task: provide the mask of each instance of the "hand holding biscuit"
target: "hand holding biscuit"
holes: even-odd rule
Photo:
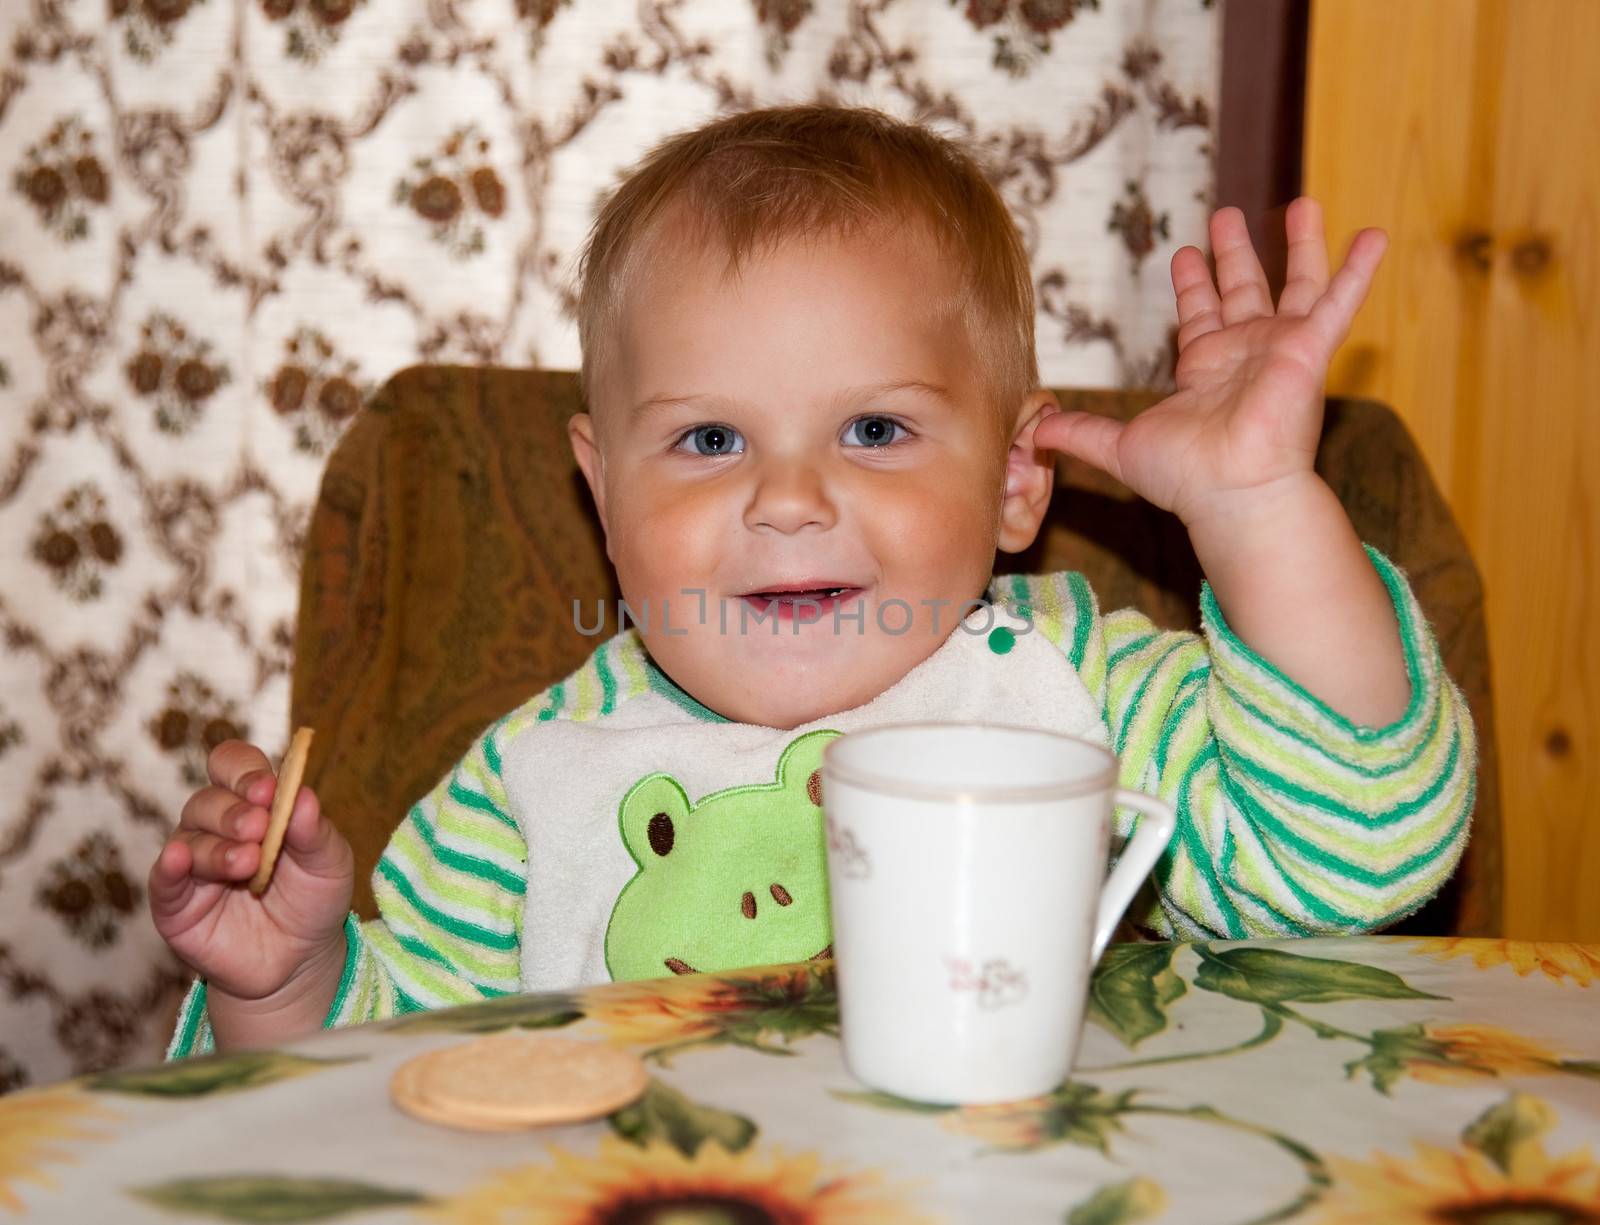
[[[278,781],[265,754],[253,745],[230,740],[214,748],[208,760],[209,785],[193,793],[183,809],[178,826],[152,868],[148,881],[150,906],[156,928],[176,954],[207,981],[214,1029],[230,1002],[270,1011],[293,995],[313,1013],[331,967],[330,1000],[342,962],[343,928],[353,890],[353,857],[348,843],[325,817],[311,788],[299,788],[281,835],[281,856],[270,870],[263,853]]]

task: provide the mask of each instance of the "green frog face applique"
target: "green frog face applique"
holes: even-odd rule
[[[608,971],[616,981],[807,960],[825,952],[830,940],[820,767],[823,745],[841,733],[822,729],[797,738],[781,753],[774,782],[737,786],[710,794],[693,805],[676,779],[662,772],[642,778],[629,789],[620,806],[621,836],[638,869],[619,895],[608,923],[605,948]]]

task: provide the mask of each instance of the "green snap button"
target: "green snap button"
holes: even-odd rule
[[[1000,626],[993,629],[988,636],[988,647],[995,653],[1001,655],[1008,653],[1015,644],[1016,638],[1012,630],[1004,626]]]

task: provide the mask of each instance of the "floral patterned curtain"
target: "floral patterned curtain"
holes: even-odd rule
[[[597,200],[651,142],[724,110],[808,99],[871,104],[975,141],[1018,219],[1036,264],[1041,368],[1050,385],[1158,384],[1168,376],[1172,317],[1166,260],[1180,242],[1202,240],[1211,190],[1219,19],[1205,0],[5,0],[0,24],[0,1089],[158,1055],[185,975],[161,948],[145,913],[143,878],[216,741],[239,734],[282,751],[300,542],[324,458],[363,399],[397,368],[424,360],[576,366],[568,277]]]

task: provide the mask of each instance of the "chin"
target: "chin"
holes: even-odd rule
[[[819,633],[815,638],[749,639],[723,644],[723,653],[712,656],[702,644],[685,638],[661,642],[657,662],[678,684],[709,708],[734,721],[788,729],[862,706],[893,686],[938,646],[931,638],[917,650],[906,650],[913,640],[902,638],[841,639]]]
[[[775,681],[756,690],[743,692],[729,700],[734,709],[723,712],[738,721],[788,730],[806,723],[836,715],[864,704],[891,686],[898,677],[887,677],[880,685],[858,671],[854,671],[845,679],[817,677],[813,684],[796,684],[793,680]]]
[[[765,708],[753,711],[740,721],[787,730],[791,730],[804,724],[834,715],[859,703],[834,701],[803,704],[787,702],[777,709],[768,704]]]

